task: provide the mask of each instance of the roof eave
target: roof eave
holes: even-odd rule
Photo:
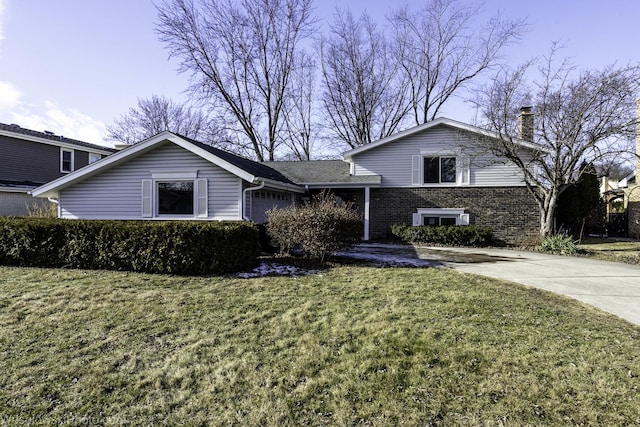
[[[310,182],[302,183],[299,185],[303,185],[306,187],[314,189],[321,188],[355,188],[376,187],[381,186],[381,179],[376,182],[364,182],[366,181],[355,182],[351,181],[351,182],[346,181],[336,182]]]
[[[86,143],[92,146],[86,146],[63,141],[57,141],[53,140],[11,131],[0,129],[0,136],[4,136],[34,142],[66,148],[85,151],[99,154],[110,155],[114,153],[114,151],[107,147],[101,147],[94,144]]]
[[[439,118],[397,133],[388,137],[361,146],[347,151],[342,154],[345,161],[350,161],[353,156],[388,143],[440,125],[443,125],[492,138],[499,139],[506,139],[494,132],[461,122],[446,118]],[[547,148],[539,145],[532,142],[517,138],[513,138],[513,142],[526,148],[534,151],[551,152]]]
[[[164,132],[153,137],[131,146],[75,171],[43,185],[33,190],[31,193],[34,197],[58,197],[59,191],[75,183],[88,178],[98,173],[111,168],[119,164],[129,157],[139,154],[168,139],[166,135],[174,135],[168,132]]]
[[[291,191],[299,193],[303,193],[307,190],[302,185],[292,184],[282,182],[270,179],[268,178],[256,177],[250,182],[257,183],[262,182],[268,187],[277,189]]]

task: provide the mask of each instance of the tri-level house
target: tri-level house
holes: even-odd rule
[[[60,136],[48,131],[40,132],[23,128],[16,124],[0,124],[0,155],[2,159],[0,166],[0,215],[26,215],[34,203],[44,204],[49,202],[45,199],[34,199],[28,192],[46,183],[67,175],[116,151],[113,149]]]
[[[528,192],[520,170],[504,159],[495,157],[475,143],[480,138],[486,144],[499,139],[500,135],[444,117],[343,153],[341,160],[301,162],[256,162],[169,132],[164,132],[131,146],[100,161],[33,190],[33,196],[57,199],[60,217],[72,219],[117,219],[140,220],[192,219],[199,220],[248,220],[264,223],[268,209],[302,202],[315,192],[330,188],[340,199],[352,201],[362,214],[364,240],[386,238],[391,225],[398,223],[413,225],[484,225],[492,227],[497,238],[510,243],[539,230],[538,206]],[[526,138],[516,141],[524,155],[534,155],[540,148]]]

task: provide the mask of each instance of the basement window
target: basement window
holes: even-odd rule
[[[413,214],[412,223],[413,226],[438,226],[461,225],[469,225],[469,214],[464,213],[464,209],[450,208],[419,208],[416,213]]]

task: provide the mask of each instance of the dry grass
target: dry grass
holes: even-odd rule
[[[581,252],[588,256],[607,261],[620,262],[630,264],[640,264],[640,241],[622,241],[610,238],[589,238],[577,246]]]
[[[0,425],[356,425],[627,425],[640,423],[640,328],[574,301],[534,289],[441,269],[381,269],[341,266],[321,275],[298,278],[188,278],[124,273],[13,268],[0,269]]]

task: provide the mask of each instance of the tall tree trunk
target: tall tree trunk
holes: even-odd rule
[[[557,207],[558,195],[553,191],[546,196],[542,202],[539,202],[540,216],[540,237],[543,239],[553,234],[555,230],[554,224],[556,207]]]

